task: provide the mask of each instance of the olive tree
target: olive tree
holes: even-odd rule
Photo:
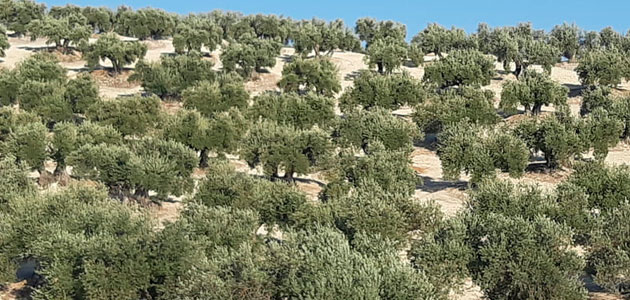
[[[221,58],[224,70],[229,72],[233,71],[237,71],[246,78],[249,78],[254,70],[261,73],[265,67],[273,67],[276,63],[276,56],[280,55],[281,44],[272,40],[266,40],[254,38],[245,38],[240,42],[232,43],[224,49]]]
[[[575,69],[583,85],[601,85],[614,87],[621,83],[621,80],[629,76],[627,69],[628,61],[624,54],[615,49],[611,50],[594,50],[586,53],[580,57],[578,66]]]
[[[116,14],[115,29],[116,32],[122,35],[131,36],[143,40],[150,38],[155,40],[170,36],[174,33],[177,20],[175,15],[159,9],[151,8],[145,8],[134,11],[131,9],[125,7],[119,9]]]
[[[145,91],[156,95],[163,99],[168,98],[179,98],[184,90],[196,84],[200,81],[212,81],[216,79],[216,73],[212,68],[213,65],[211,61],[205,60],[198,55],[179,55],[172,57],[165,57],[157,62],[148,62],[142,59],[136,64],[134,72],[129,78],[129,81],[139,81]]]
[[[587,115],[596,109],[600,107],[608,111],[612,111],[613,101],[611,94],[611,88],[604,86],[592,86],[587,88],[582,91],[582,101],[580,109],[580,115],[583,116]]]
[[[298,92],[303,93],[310,92],[314,92],[321,95],[330,97],[341,90],[341,85],[339,79],[339,71],[332,61],[318,58],[306,60],[302,59],[298,59],[284,65],[282,72],[282,77],[277,85],[286,92]]]
[[[407,58],[408,54],[407,49],[407,45],[404,40],[394,38],[393,36],[374,40],[373,41],[367,51],[364,61],[371,67],[376,66],[379,73],[384,74],[391,74],[394,70],[398,69]]]
[[[362,70],[355,79],[353,85],[345,89],[339,101],[339,105],[342,111],[346,112],[359,107],[366,109],[371,109],[377,107],[394,110],[398,109],[405,105],[415,105],[424,101],[429,93],[420,80],[415,79],[408,73],[398,73],[382,76],[370,71]]]
[[[435,84],[442,88],[453,86],[460,86],[465,85],[478,86],[490,84],[489,83],[495,73],[493,60],[476,50],[455,50],[446,57],[425,67],[424,81],[430,83]]]
[[[424,102],[414,107],[414,111],[412,115],[413,120],[424,132],[439,132],[445,127],[461,120],[466,119],[473,124],[484,125],[492,125],[497,123],[500,119],[494,106],[494,92],[487,90],[482,90],[470,87],[464,87],[454,90],[450,90],[442,91],[437,94],[428,96]]]
[[[112,70],[114,74],[122,72],[124,66],[132,63],[144,57],[147,51],[147,47],[146,45],[136,41],[130,42],[123,41],[114,34],[112,33],[108,33],[101,36],[95,43],[85,46],[82,51],[89,67],[93,69],[100,65],[100,61],[106,59],[110,61],[112,65]]]
[[[43,19],[46,12],[46,5],[38,3],[32,0],[5,0],[0,5],[2,5],[2,10],[0,13],[0,22],[6,25],[8,29],[15,32],[18,36],[22,36],[28,32],[27,26],[31,21],[36,20]]]
[[[24,196],[35,195],[36,188],[31,178],[28,177],[28,166],[24,163],[16,163],[15,157],[7,156],[0,159],[0,211],[4,210],[4,206],[10,201],[17,197]]]
[[[278,178],[280,169],[284,171],[284,179],[293,181],[295,174],[307,174],[327,161],[331,154],[332,148],[329,134],[322,130],[317,128],[302,130],[289,125],[283,125],[268,121],[261,121],[253,125],[243,140],[240,151],[240,155],[252,168],[260,165],[265,175],[274,178]]]
[[[111,144],[122,144],[122,135],[110,125],[106,126],[102,126],[88,121],[78,125],[67,122],[54,124],[53,135],[51,139],[50,148],[51,157],[57,164],[53,175],[60,176],[66,174],[67,160],[71,153],[84,145],[97,145],[102,143]]]
[[[24,163],[32,169],[42,172],[45,172],[44,163],[47,157],[48,137],[48,129],[41,123],[37,122],[34,122],[16,126],[0,143],[0,148],[2,156],[9,155],[13,156],[18,163]]]
[[[370,18],[361,18],[356,21],[355,27],[355,31],[359,37],[360,40],[366,43],[366,48],[369,48],[372,43],[376,40],[391,37],[396,40],[404,40],[406,36],[406,26],[400,23],[393,21],[380,21]]]
[[[89,107],[86,113],[86,117],[90,120],[103,125],[111,125],[124,136],[141,136],[154,129],[161,124],[162,112],[159,98],[155,97],[148,97],[135,96],[131,97],[122,97],[106,101],[102,100]]]
[[[189,53],[192,51],[201,51],[203,46],[209,51],[213,51],[221,43],[223,34],[222,29],[217,25],[210,21],[209,19],[192,15],[187,17],[177,25],[173,39],[173,45],[177,53]]]
[[[6,30],[1,24],[0,26],[0,57],[4,57],[6,54],[6,50],[9,49],[10,45],[7,37]]]
[[[459,50],[471,48],[473,49],[477,48],[475,40],[467,36],[466,32],[462,29],[453,27],[449,30],[436,23],[431,23],[423,30],[413,37],[412,44],[418,45],[424,53],[433,53],[437,56],[442,57],[444,53],[448,53],[454,50]]]
[[[530,153],[525,143],[517,138],[501,130],[489,130],[470,124],[465,120],[447,127],[438,135],[438,149],[437,153],[440,158],[445,178],[451,180],[458,180],[462,172],[471,175],[471,182],[476,184],[487,178],[495,178],[497,168],[509,173],[513,177],[521,177],[528,163]]]
[[[315,18],[309,21],[303,21],[298,24],[293,35],[293,41],[296,52],[306,55],[313,51],[318,58],[322,53],[328,53],[330,56],[336,49],[353,51],[360,48],[360,42],[345,26],[341,19],[329,22]]]
[[[532,118],[519,122],[514,129],[514,134],[524,141],[532,153],[535,154],[542,152],[546,161],[546,166],[550,168],[556,168],[576,154],[581,152],[583,148],[582,142],[577,132],[577,126],[573,121],[563,122],[556,115],[544,118]]]
[[[550,33],[551,39],[551,44],[562,51],[563,56],[570,60],[574,59],[579,49],[579,39],[580,29],[574,24],[563,23],[562,25],[557,25],[552,29]]]
[[[222,83],[206,81],[200,81],[182,92],[183,106],[190,109],[195,109],[206,117],[211,117],[218,113],[228,111],[231,107],[242,109],[247,107],[249,99],[249,93],[245,90],[242,82],[238,81],[230,81]]]
[[[335,103],[333,98],[317,95],[312,93],[301,95],[290,93],[266,92],[253,98],[252,104],[248,109],[248,118],[254,122],[260,119],[274,121],[280,124],[286,124],[301,129],[310,129],[315,126],[324,129],[330,128],[333,125],[336,118],[335,113]]]
[[[98,33],[103,33],[111,31],[114,27],[114,13],[109,8],[105,7],[95,7],[87,6],[82,8],[81,12],[86,19],[88,25],[92,27],[92,31]]]
[[[527,70],[517,81],[509,81],[504,84],[501,94],[501,101],[499,104],[499,108],[509,113],[515,113],[518,105],[522,105],[526,112],[531,110],[532,114],[536,115],[540,114],[543,105],[566,106],[568,94],[568,88],[553,81],[549,75],[537,72],[532,70]]]
[[[418,129],[418,127],[404,119],[393,116],[389,110],[378,108],[370,110],[364,110],[360,109],[349,112],[339,123],[335,135],[341,145],[369,152],[369,146],[379,141],[387,150],[410,149],[413,145],[414,141],[422,138],[422,134]]]
[[[91,34],[91,28],[88,26],[85,17],[78,13],[60,18],[55,18],[48,16],[42,19],[34,20],[27,26],[30,33],[31,40],[35,40],[40,37],[47,37],[47,44],[54,44],[57,49],[66,53],[71,53],[71,46],[77,48],[88,42],[88,40]]]

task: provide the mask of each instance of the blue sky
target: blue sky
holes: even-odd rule
[[[312,1],[296,0],[214,0],[206,2],[190,0],[168,1],[130,0],[125,1],[111,0],[75,0],[69,1],[50,0],[44,1],[48,6],[63,5],[69,2],[79,5],[107,6],[115,8],[123,3],[137,9],[148,6],[161,8],[168,11],[186,14],[192,12],[204,12],[216,9],[238,11],[248,14],[258,13],[283,15],[298,19],[307,19],[314,17],[330,20],[342,17],[348,26],[353,26],[356,19],[366,16],[382,19],[396,20],[407,25],[409,38],[431,22],[436,22],[448,27],[453,25],[464,29],[469,32],[475,32],[478,23],[485,22],[492,26],[514,25],[520,22],[531,21],[535,28],[550,30],[554,25],[564,22],[575,23],[582,28],[589,30],[598,30],[609,25],[624,34],[630,27],[630,0],[512,0],[433,0],[429,1],[377,0],[350,1],[334,0],[316,0]]]

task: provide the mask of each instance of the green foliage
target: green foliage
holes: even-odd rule
[[[391,74],[394,70],[398,69],[407,58],[408,54],[407,49],[407,45],[404,40],[393,38],[395,37],[388,37],[386,38],[373,40],[368,49],[364,60],[369,67],[373,67],[376,66],[379,73],[384,74]]]
[[[112,63],[113,73],[120,73],[123,69],[124,66],[132,63],[144,57],[147,51],[147,47],[146,45],[136,41],[130,42],[123,41],[111,32],[103,35],[94,43],[84,46],[82,50],[83,55],[87,62],[87,65],[91,68],[95,68],[100,65],[100,60],[108,59]]]
[[[370,179],[362,180],[348,193],[326,198],[326,204],[331,206],[335,226],[352,240],[360,231],[378,235],[397,242],[400,247],[408,240],[410,231],[425,232],[433,230],[437,223],[436,216],[439,216],[439,207],[432,205],[418,203],[408,196],[387,191],[380,187],[378,183]]]
[[[332,148],[329,134],[318,128],[304,130],[288,125],[284,125],[269,121],[262,121],[254,124],[243,140],[240,151],[240,155],[252,168],[261,165],[265,176],[277,177],[280,169],[285,171],[285,179],[292,180],[295,173],[299,175],[311,173],[317,167],[323,164],[331,156]]]
[[[570,24],[564,23],[561,25],[556,25],[550,33],[551,39],[551,44],[562,51],[562,55],[571,61],[575,56],[579,49],[579,39],[580,29],[574,24]]]
[[[9,49],[10,47],[10,45],[7,37],[6,30],[1,24],[0,27],[0,57],[4,57],[6,55],[5,50]]]
[[[471,49],[476,49],[477,47],[475,40],[467,36],[466,32],[462,29],[453,27],[449,30],[436,23],[431,23],[423,30],[413,37],[412,43],[418,45],[424,53],[433,53],[441,58],[444,53],[449,53],[454,50]]]
[[[621,80],[629,76],[627,69],[628,61],[624,54],[615,49],[610,50],[597,50],[589,51],[582,55],[579,60],[579,63],[575,70],[578,74],[579,78],[583,85],[601,85],[614,87],[621,83]]]
[[[456,123],[463,119],[468,119],[469,122],[480,125],[492,125],[497,123],[500,119],[494,107],[494,92],[487,90],[482,90],[470,87],[464,87],[459,89],[442,91],[435,95],[430,95],[424,103],[416,106],[412,116],[415,123],[425,132],[438,132],[450,124]]]
[[[81,12],[86,19],[88,25],[92,27],[93,32],[102,33],[108,32],[112,30],[114,26],[114,14],[109,8],[105,7],[95,7],[87,6],[83,8]]]
[[[320,56],[322,52],[327,52],[330,56],[336,49],[352,51],[360,48],[360,43],[357,37],[354,36],[350,30],[346,28],[342,20],[338,19],[327,23],[326,21],[315,18],[309,21],[302,21],[296,27],[293,36],[293,41],[296,52],[306,56],[313,50],[316,56]]]
[[[183,91],[182,95],[184,107],[198,110],[203,115],[207,117],[211,117],[221,112],[227,111],[231,108],[243,109],[247,107],[249,99],[249,93],[245,90],[242,81],[229,81],[220,82],[200,81]]]
[[[582,136],[583,141],[587,143],[589,147],[594,149],[594,157],[601,160],[605,159],[608,154],[608,149],[615,146],[619,143],[619,139],[624,129],[623,122],[617,119],[605,110],[602,108],[596,108],[585,120],[584,125],[580,133]]]
[[[33,169],[38,170],[44,170],[44,162],[47,157],[48,138],[47,136],[48,130],[44,125],[38,122],[32,122],[15,126],[4,139],[0,144],[0,152],[2,156],[11,155],[15,158],[18,163],[24,163]]]
[[[509,173],[513,177],[521,177],[528,163],[529,155],[527,146],[520,140],[500,130],[492,131],[487,131],[480,127],[472,125],[465,120],[447,127],[438,136],[439,145],[437,153],[440,158],[445,179],[458,180],[462,172],[471,175],[471,182],[476,184],[487,178],[493,178],[497,175],[494,169],[498,168]]]
[[[161,123],[162,113],[159,97],[146,97],[134,96],[132,97],[122,97],[106,101],[101,100],[88,108],[86,115],[89,120],[105,125],[111,125],[122,134],[125,136],[141,136],[156,128]]]
[[[347,112],[358,107],[369,109],[376,107],[395,110],[405,105],[414,105],[420,103],[427,97],[428,91],[420,81],[415,79],[407,73],[399,73],[382,76],[370,71],[360,71],[359,75],[354,81],[353,85],[345,89],[340,99],[339,106],[343,112]]]
[[[602,161],[579,164],[575,167],[575,172],[567,179],[566,184],[582,188],[588,197],[588,209],[596,208],[604,214],[621,206],[630,196],[630,187],[627,185],[630,180],[630,169],[626,166],[607,167]]]
[[[41,4],[31,0],[4,0],[0,5],[2,9],[0,12],[0,22],[6,25],[8,29],[13,31],[20,36],[26,33],[28,25],[31,21],[36,20],[43,19],[45,14],[46,8],[45,4]]]
[[[580,109],[580,115],[584,116],[590,113],[596,109],[600,107],[608,111],[610,111],[613,105],[613,101],[611,97],[610,98],[611,89],[607,87],[603,86],[597,86],[595,87],[589,87],[582,91],[582,101]]]
[[[153,8],[145,8],[134,11],[127,8],[119,9],[116,14],[115,31],[122,35],[134,37],[143,40],[150,38],[155,40],[170,36],[175,32],[175,27],[177,22],[177,18],[174,14],[168,13],[162,10]]]
[[[485,215],[469,216],[469,240],[473,250],[473,258],[469,264],[469,269],[475,282],[479,285],[486,296],[492,299],[586,299],[586,293],[579,278],[585,263],[576,252],[568,249],[571,245],[572,234],[570,228],[554,222],[542,216],[537,216],[531,221],[519,216],[512,217],[500,214],[489,213]]]
[[[455,217],[453,219],[442,221],[435,230],[426,234],[420,239],[414,241],[408,254],[412,266],[424,274],[428,274],[428,278],[435,287],[440,288],[441,295],[445,295],[452,290],[457,290],[456,286],[461,286],[469,274],[467,266],[473,255],[472,250],[466,242],[467,234],[467,227],[462,217]]]
[[[400,23],[393,21],[380,21],[370,18],[361,18],[356,21],[355,30],[361,41],[365,41],[367,49],[375,40],[383,39],[390,37],[396,40],[404,40],[406,36],[406,26]]]
[[[240,42],[231,43],[222,53],[221,58],[224,70],[228,72],[237,71],[245,78],[249,78],[254,70],[261,73],[264,67],[274,67],[276,63],[276,56],[280,55],[281,44],[275,41],[244,37]]]
[[[21,108],[27,111],[33,112],[40,116],[49,126],[57,122],[70,121],[73,115],[71,103],[64,97],[65,90],[59,82],[49,82],[31,81],[23,82],[18,91],[17,99],[20,104]]]
[[[352,147],[368,152],[370,145],[376,142],[380,142],[388,150],[409,149],[413,146],[413,142],[422,138],[422,134],[415,125],[401,118],[393,116],[389,110],[378,108],[370,110],[355,110],[348,113],[341,121],[338,126],[336,134],[341,145],[348,147]]]
[[[460,86],[465,85],[478,86],[490,84],[490,80],[494,75],[494,61],[477,50],[455,50],[446,57],[425,67],[424,81],[435,84],[443,88],[453,86]]]
[[[628,235],[630,231],[627,220],[630,215],[630,205],[627,203],[622,203],[608,214],[606,218],[601,218],[596,223],[592,233],[591,244],[591,250],[588,257],[588,263],[589,269],[593,272],[595,282],[606,289],[612,292],[623,293],[627,292],[630,286],[628,279],[630,272],[630,261],[628,243]]]
[[[580,153],[583,149],[582,141],[576,131],[577,127],[573,122],[563,122],[555,116],[539,119],[533,118],[522,121],[514,128],[514,133],[527,144],[527,146],[533,154],[537,154],[539,151],[543,153],[548,168],[555,168],[564,163],[574,155]]]
[[[85,113],[89,107],[100,100],[99,92],[99,88],[95,80],[88,75],[78,75],[77,77],[68,81],[65,87],[64,98],[69,102],[73,109],[73,112],[78,113]]]
[[[388,245],[389,241],[382,242],[378,236],[366,238],[362,237],[355,242],[359,244],[356,249],[350,246],[346,238],[336,230],[324,227],[317,227],[308,231],[289,232],[286,241],[271,243],[270,248],[270,257],[275,269],[284,271],[277,275],[277,298],[341,299],[434,299],[435,290],[423,275],[397,260],[395,248]],[[364,249],[368,252],[372,241],[384,245],[372,253],[359,252]]]
[[[152,225],[145,214],[125,205],[107,199],[106,195],[101,189],[82,187],[70,187],[59,192],[47,193],[43,196],[20,198],[10,202],[8,209],[1,217],[2,229],[0,246],[2,255],[14,273],[19,264],[27,258],[38,265],[35,273],[43,279],[30,295],[35,299],[61,299],[85,297],[92,299],[104,299],[111,297],[123,299],[140,297],[150,286],[151,266],[149,256]],[[102,279],[112,276],[108,281]]]
[[[292,93],[284,93],[266,92],[253,98],[253,103],[248,110],[248,118],[254,122],[261,118],[267,120],[274,121],[280,124],[286,124],[301,129],[309,129],[315,126],[325,129],[331,127],[336,119],[334,99],[327,97],[309,93],[305,95],[299,95]]]
[[[531,109],[532,114],[536,115],[540,114],[543,105],[566,106],[568,94],[568,88],[553,81],[549,75],[530,70],[528,70],[516,81],[509,81],[504,84],[501,94],[501,100],[499,108],[509,113],[516,113],[518,104],[524,106],[526,112]]]
[[[355,156],[354,153],[347,151],[342,152],[338,160],[334,161],[334,168],[327,174],[330,178],[325,190],[322,194],[323,198],[338,196],[338,193],[345,193],[351,188],[356,188],[363,182],[373,181],[383,190],[390,193],[410,197],[413,195],[417,187],[422,184],[422,180],[415,171],[411,168],[410,153],[405,150],[384,150],[382,146],[377,144],[369,149],[369,154],[364,156]]]
[[[28,167],[23,163],[16,163],[15,157],[8,156],[0,159],[0,211],[4,211],[4,206],[13,199],[17,197],[34,195],[36,192],[36,188],[31,178],[28,177]]]
[[[52,54],[37,53],[21,61],[16,68],[17,72],[16,76],[20,83],[28,80],[44,82],[55,82],[53,81],[61,82],[66,79],[66,70],[59,64],[57,59]]]
[[[57,164],[55,175],[65,171],[67,157],[74,151],[85,145],[97,145],[102,143],[109,144],[122,144],[122,138],[121,134],[110,126],[103,126],[87,121],[80,125],[76,125],[72,123],[57,123],[54,128],[50,148],[51,156]]]
[[[267,224],[268,228],[276,224],[284,228],[295,225],[298,221],[297,213],[307,202],[306,195],[293,186],[283,182],[271,182],[267,180],[253,177],[243,173],[237,172],[227,164],[218,164],[212,166],[208,171],[206,178],[199,186],[199,191],[195,194],[193,201],[212,207],[228,206],[237,209],[248,209],[258,212],[261,224]]]
[[[34,20],[26,27],[30,33],[31,40],[35,40],[40,37],[47,37],[47,44],[54,44],[56,48],[66,52],[71,52],[70,46],[72,46],[76,48],[87,43],[92,31],[90,27],[86,25],[87,21],[84,16],[77,12],[76,14],[72,14],[61,18],[56,18],[48,16],[40,20]]]
[[[173,39],[173,45],[177,53],[189,53],[192,51],[201,51],[204,46],[207,50],[211,52],[216,49],[217,46],[221,44],[221,40],[223,33],[221,28],[206,18],[190,15],[184,19],[177,25]]]
[[[179,97],[185,89],[194,86],[197,82],[206,80],[211,81],[215,80],[216,76],[215,71],[211,69],[213,65],[211,61],[205,60],[198,55],[178,55],[173,57],[164,57],[158,62],[147,62],[141,59],[135,66],[135,72],[129,77],[129,81],[140,81],[142,86],[147,92],[152,93],[162,98],[175,97]]]
[[[332,61],[325,59],[314,59],[306,60],[299,58],[283,66],[282,77],[277,86],[287,92],[298,92],[302,93],[311,92],[330,97],[341,90],[341,85],[339,79],[339,71]]]

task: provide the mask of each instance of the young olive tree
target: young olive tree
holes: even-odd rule
[[[153,8],[145,8],[134,11],[126,7],[121,7],[117,12],[115,18],[115,31],[122,35],[134,37],[143,40],[150,38],[155,40],[163,38],[168,36],[172,36],[175,31],[175,27],[177,22],[177,18],[174,14],[168,13],[162,10]]]
[[[568,94],[568,88],[553,81],[549,75],[537,72],[532,70],[527,70],[517,81],[509,81],[504,84],[501,94],[501,100],[499,108],[509,113],[515,113],[518,105],[524,106],[526,112],[531,110],[532,115],[536,115],[540,114],[543,105],[566,106]]]
[[[562,25],[557,25],[552,29],[550,33],[551,39],[551,44],[562,51],[562,55],[569,60],[573,60],[578,52],[579,48],[579,39],[580,29],[574,24],[563,23]]]
[[[282,77],[277,85],[286,92],[296,92],[301,93],[314,92],[321,95],[330,97],[341,90],[341,85],[339,79],[339,71],[332,61],[322,58],[305,60],[300,58],[284,66],[282,72]]]
[[[93,69],[100,65],[100,61],[106,59],[110,61],[112,65],[112,70],[115,75],[122,72],[124,66],[132,63],[144,57],[147,51],[147,47],[146,45],[136,41],[130,42],[123,41],[114,34],[112,33],[108,33],[101,36],[95,43],[85,46],[82,51],[89,67]]]

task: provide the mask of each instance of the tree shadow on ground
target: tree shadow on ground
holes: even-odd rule
[[[581,95],[582,94],[582,90],[586,88],[586,87],[582,85],[570,84],[564,83],[566,84],[561,84],[564,86],[568,88],[569,90],[568,98],[569,97],[576,97]]]
[[[416,187],[416,188],[425,192],[433,193],[448,189],[452,189],[452,188],[463,191],[468,187],[468,182],[460,180],[456,181],[449,181],[437,180],[434,178],[427,176],[419,176],[423,179],[423,184]]]

